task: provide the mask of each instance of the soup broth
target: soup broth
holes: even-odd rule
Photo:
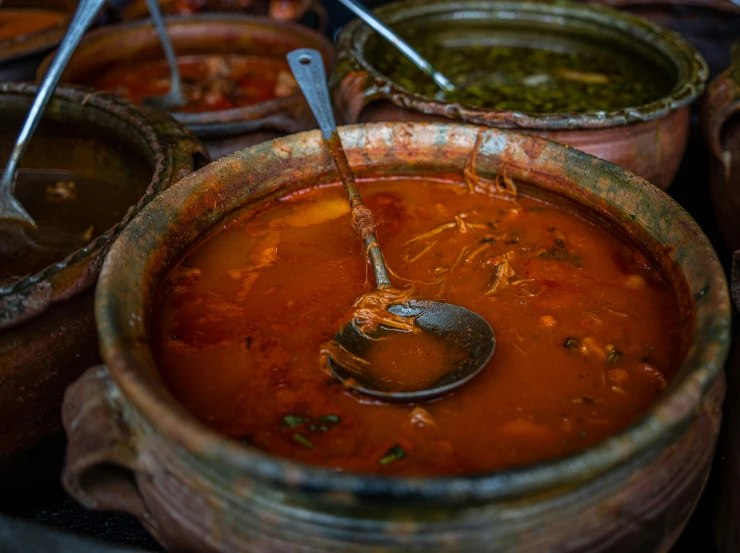
[[[555,458],[590,447],[634,422],[659,395],[682,361],[684,324],[674,294],[655,266],[639,251],[578,216],[533,198],[466,188],[463,184],[426,179],[396,178],[361,182],[363,196],[377,223],[377,233],[395,285],[420,298],[456,303],[479,314],[491,324],[498,338],[494,356],[481,373],[460,389],[435,401],[417,404],[388,404],[354,393],[326,373],[319,351],[354,313],[354,302],[375,287],[361,244],[350,223],[348,202],[341,186],[331,185],[298,192],[233,216],[182,260],[159,291],[151,326],[156,360],[171,391],[196,417],[222,434],[282,457],[341,470],[368,473],[415,475],[446,475],[489,471]],[[388,359],[382,350],[376,355],[394,375],[404,370],[404,359]],[[418,344],[410,340],[405,357],[413,356]],[[419,381],[418,363],[408,378]]]

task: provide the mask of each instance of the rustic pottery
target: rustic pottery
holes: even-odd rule
[[[234,14],[205,14],[196,16],[167,18],[167,29],[177,55],[200,54],[239,53],[281,57],[296,48],[307,47],[318,49],[323,55],[328,68],[334,60],[334,47],[322,36],[316,32],[296,24]],[[214,160],[244,147],[280,136],[315,128],[314,119],[303,96],[299,93],[254,105],[234,109],[199,113],[172,113],[174,118],[195,132],[205,145]],[[88,85],[104,67],[107,71],[114,65],[165,57],[150,21],[135,21],[99,29],[86,36],[71,59],[62,78],[64,82]],[[48,57],[39,70],[39,79],[50,62]]]
[[[97,94],[92,90],[58,87],[22,162],[22,168],[59,169],[90,177],[103,175],[110,187],[131,187],[140,192],[140,199],[135,206],[121,205],[121,221],[93,240],[85,247],[30,276],[5,279],[0,284],[0,463],[38,444],[60,429],[60,407],[64,389],[99,358],[93,312],[93,288],[105,256],[114,239],[134,216],[156,194],[205,163],[206,154],[195,137],[165,114],[139,109],[112,96]],[[34,85],[0,83],[0,157],[7,159],[19,129],[36,92]]]
[[[513,45],[540,44],[559,45],[573,51],[589,51],[597,40],[615,51],[632,51],[636,58],[673,75],[673,87],[670,94],[650,104],[610,112],[537,114],[476,108],[426,98],[398,86],[371,66],[373,31],[358,20],[352,22],[338,35],[339,58],[331,79],[336,104],[346,123],[369,121],[456,121],[517,130],[542,136],[577,148],[626,168],[664,189],[669,186],[677,171],[686,147],[689,124],[689,104],[702,92],[708,74],[707,66],[695,49],[678,36],[642,18],[607,8],[567,2],[536,2],[421,0],[404,0],[377,8],[374,13],[386,23],[399,29],[418,28],[433,24],[441,41],[453,41],[457,44]]]
[[[32,80],[39,64],[49,51],[58,45],[65,33],[68,20],[64,20],[51,28],[6,40],[0,40],[0,81],[15,81]],[[77,4],[77,0],[5,0],[0,5],[0,12],[4,9],[30,8],[54,10],[71,14]]]
[[[719,426],[724,384],[722,366],[728,350],[730,305],[725,277],[710,243],[690,217],[666,195],[637,176],[577,150],[531,136],[457,124],[376,123],[341,128],[342,143],[358,176],[461,173],[475,154],[478,174],[490,177],[504,166],[525,193],[542,197],[590,217],[642,247],[662,269],[674,289],[686,319],[687,356],[675,380],[642,419],[622,433],[574,456],[495,473],[443,478],[380,477],[338,472],[284,460],[225,438],[206,428],[174,400],[158,373],[147,340],[147,321],[154,297],[170,268],[199,240],[232,211],[294,190],[337,179],[332,159],[318,131],[277,139],[242,151],[207,166],[153,200],[116,241],[103,268],[96,294],[96,316],[104,365],[92,368],[67,391],[62,412],[69,442],[63,480],[68,491],[88,508],[120,510],[134,514],[172,552],[327,553],[430,551],[437,553],[667,552],[693,510],[707,478]]]
[[[703,104],[703,112],[702,116],[706,142],[709,150],[710,178],[710,189],[713,206],[718,226],[726,245],[731,252],[740,248],[740,118],[738,114],[740,110],[740,45],[735,45],[732,50],[731,66],[709,85]]]
[[[724,422],[714,469],[714,491],[715,506],[713,520],[715,543],[719,553],[740,553],[740,492],[740,428],[740,406],[737,401],[740,397],[740,340],[736,339],[728,365],[727,392],[728,399],[724,408]],[[734,252],[732,264],[732,298],[736,309],[740,309],[740,250]]]

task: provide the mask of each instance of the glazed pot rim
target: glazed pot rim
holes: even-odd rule
[[[0,304],[12,305],[18,302],[23,303],[26,295],[32,294],[47,281],[67,269],[92,257],[109,246],[125,227],[154,195],[155,186],[166,181],[176,167],[171,167],[170,153],[179,145],[169,142],[180,136],[181,130],[175,132],[169,127],[162,125],[163,121],[177,125],[167,115],[142,108],[116,96],[99,92],[89,88],[58,85],[51,99],[79,105],[88,111],[101,111],[118,118],[141,135],[152,153],[152,176],[144,192],[135,204],[128,207],[127,211],[117,223],[93,239],[85,246],[71,253],[57,262],[49,265],[29,276],[18,278],[9,284],[0,287]],[[32,309],[27,307],[21,316],[11,318],[10,322],[0,320],[0,329],[20,323],[43,311],[51,304],[68,298],[82,291],[90,284],[80,289],[74,287],[63,296],[43,302],[39,300]],[[27,97],[29,106],[37,90],[37,85],[29,83],[0,83],[0,96],[18,96]]]
[[[290,21],[275,20],[268,17],[247,15],[240,13],[204,12],[191,15],[166,16],[164,20],[166,25],[182,25],[190,27],[199,27],[214,22],[248,30],[251,28],[260,27],[278,30],[285,35],[300,36],[317,43],[327,62],[327,73],[336,59],[335,47],[329,40],[317,31]],[[193,113],[168,112],[170,116],[203,137],[209,136],[208,128],[217,125],[233,125],[233,130],[229,134],[239,134],[258,120],[283,111],[295,103],[305,101],[299,91],[291,95],[246,106],[228,109]],[[153,23],[147,19],[135,19],[104,26],[87,33],[81,42],[80,47],[115,33],[126,33],[144,28],[153,28]],[[37,80],[42,79],[55,53],[51,52],[41,63],[36,74]],[[224,131],[217,131],[218,136],[224,136]]]
[[[96,294],[95,307],[102,357],[121,392],[151,428],[146,433],[156,432],[180,451],[196,458],[199,469],[215,479],[222,477],[217,465],[225,465],[276,485],[318,493],[346,493],[369,497],[386,496],[461,503],[484,500],[490,501],[585,482],[663,444],[671,443],[676,433],[685,429],[698,409],[704,394],[721,370],[729,349],[730,302],[727,281],[712,246],[692,218],[670,197],[641,178],[607,162],[571,148],[533,136],[462,124],[430,123],[377,123],[340,127],[351,162],[360,163],[362,153],[355,153],[355,141],[391,140],[400,135],[412,137],[415,145],[422,142],[450,149],[452,134],[473,144],[476,135],[485,137],[484,142],[501,151],[519,148],[521,153],[537,152],[544,164],[554,158],[565,159],[580,171],[597,170],[608,179],[614,179],[631,199],[639,199],[628,207],[636,211],[655,203],[671,212],[658,231],[638,220],[644,213],[627,219],[624,224],[659,234],[673,231],[683,237],[680,246],[691,249],[691,259],[700,258],[702,289],[694,292],[695,322],[691,346],[679,372],[664,394],[631,426],[591,448],[566,457],[489,473],[454,476],[426,477],[381,476],[337,471],[281,458],[227,438],[205,426],[176,401],[158,375],[155,381],[147,380],[146,371],[159,375],[146,336],[149,302],[144,306],[143,288],[153,283],[150,274],[126,279],[127,252],[136,251],[145,270],[153,270],[146,260],[149,246],[155,264],[164,262],[154,248],[162,247],[161,238],[169,223],[156,223],[178,211],[194,218],[194,209],[202,210],[196,215],[212,228],[231,213],[226,211],[218,215],[210,207],[222,194],[219,190],[199,208],[186,202],[197,193],[208,195],[207,182],[221,182],[220,171],[247,171],[261,161],[276,166],[290,159],[297,164],[307,162],[299,153],[302,143],[313,149],[305,156],[325,156],[320,131],[305,132],[247,148],[194,173],[157,198],[130,224],[113,246],[102,271]],[[584,191],[570,183],[574,197],[583,197]],[[616,200],[602,191],[607,202]],[[188,248],[198,241],[181,243]],[[529,175],[547,175],[544,170]]]
[[[567,0],[464,0],[465,5],[495,11],[543,14],[559,18],[574,18],[610,27],[630,35],[632,39],[647,43],[648,37],[659,44],[675,66],[683,65],[685,73],[667,95],[647,104],[608,111],[539,114],[513,110],[496,110],[440,101],[410,91],[396,84],[372,66],[365,57],[363,52],[366,41],[373,31],[362,20],[354,19],[341,31],[337,39],[337,45],[340,55],[339,69],[346,63],[338,79],[342,79],[348,72],[359,70],[368,73],[368,87],[373,90],[372,99],[385,99],[402,108],[470,123],[510,128],[555,130],[608,128],[659,119],[695,100],[703,92],[710,71],[701,54],[677,33],[663,28],[645,18],[606,6],[572,2]],[[375,8],[373,12],[380,20],[395,23],[427,14],[461,10],[460,3],[447,0],[401,0]],[[333,79],[332,86],[336,87],[342,84]]]
[[[147,16],[137,13],[140,11],[146,10],[146,6],[140,6],[146,2],[143,0],[136,0],[129,3],[121,12],[123,21],[135,21]],[[269,16],[254,16],[257,17],[266,17],[274,21],[281,22],[285,21],[292,22],[300,20],[311,8],[314,0],[300,0],[300,8],[288,19],[280,19]],[[250,15],[243,12],[237,11],[232,12],[228,11],[199,11],[187,16],[189,17],[202,14],[215,13],[224,13]]]

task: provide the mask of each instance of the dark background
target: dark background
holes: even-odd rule
[[[13,485],[14,474],[0,475],[0,513],[40,523],[46,526],[100,539],[112,544],[120,544],[153,551],[163,551],[136,520],[127,515],[86,511],[64,492],[59,483],[59,478],[64,440],[60,438],[35,455],[42,455],[45,460],[45,469],[36,479],[34,491]],[[692,121],[692,132],[688,149],[677,178],[669,192],[696,220],[713,243],[726,269],[729,269],[730,256],[721,243],[713,219],[709,197],[707,157],[699,126],[698,110],[694,110]],[[729,65],[729,46],[734,37],[740,37],[740,15],[723,14],[697,8],[676,7],[671,9],[663,23],[680,32],[699,49],[709,63],[713,77]],[[713,483],[710,478],[710,484],[689,524],[671,553],[715,553],[715,549],[710,531]],[[15,533],[3,533],[3,522],[0,518],[0,553],[29,553],[57,551],[61,553],[84,553],[96,551],[103,553],[102,546],[55,542],[58,548],[51,549],[51,545],[38,545],[38,531],[23,529]],[[329,17],[328,36],[333,38],[337,30],[351,18],[351,14],[334,0],[322,0]],[[386,2],[376,0],[365,0],[365,6],[373,7]]]

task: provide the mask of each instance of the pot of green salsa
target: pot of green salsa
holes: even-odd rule
[[[513,2],[491,1],[407,0],[379,7],[374,13],[403,37],[457,86],[454,92],[444,92],[366,25],[356,20],[349,24],[338,37],[340,58],[330,79],[335,100],[346,122],[391,121],[459,121],[537,134],[575,147],[629,169],[665,189],[675,176],[686,146],[689,121],[688,106],[703,90],[708,74],[706,63],[695,49],[677,35],[642,18],[603,7],[564,2]]]

